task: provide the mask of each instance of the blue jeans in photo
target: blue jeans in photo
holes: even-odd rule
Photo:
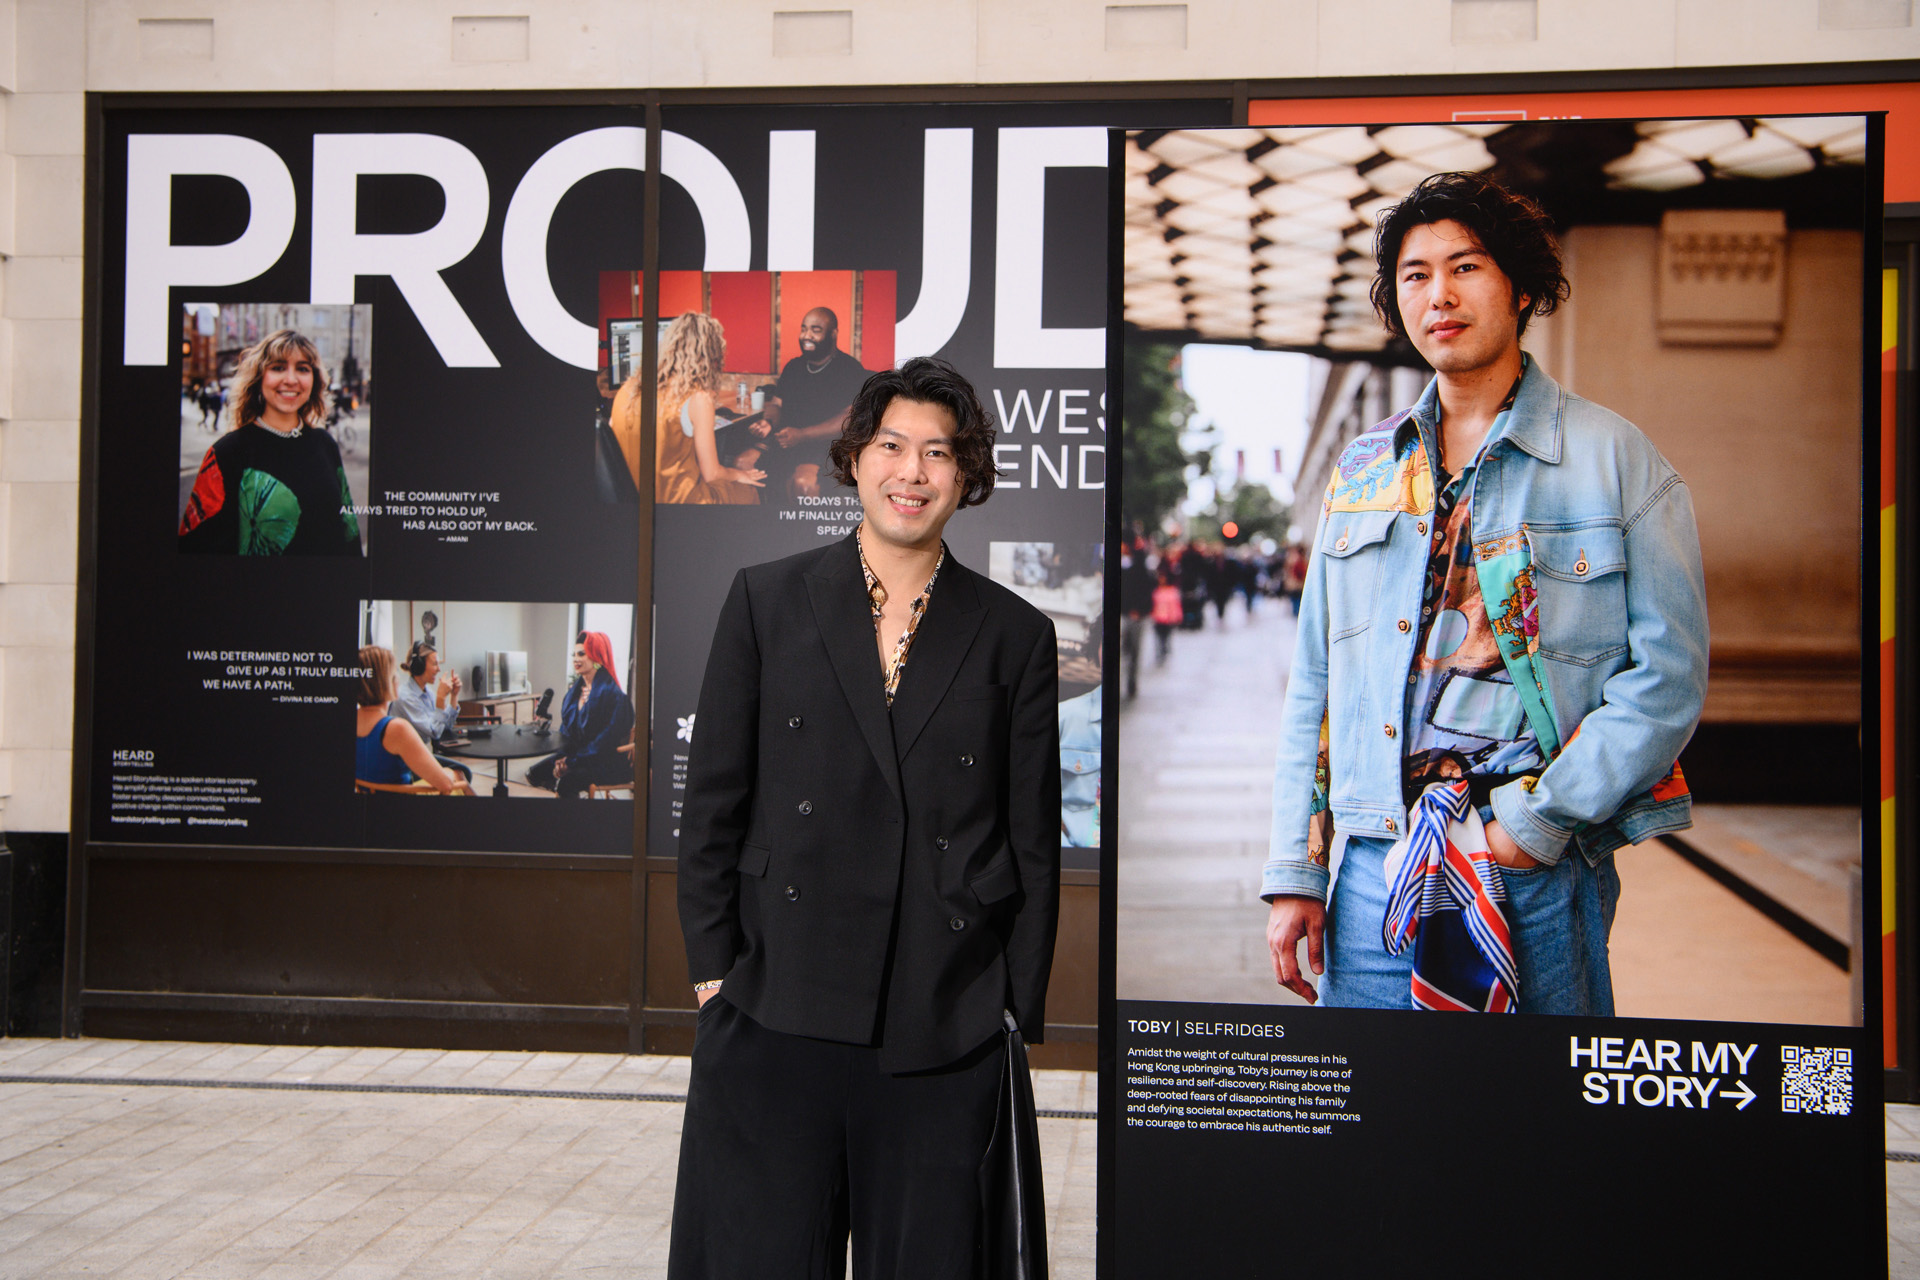
[[[1571,843],[1560,863],[1522,871],[1499,869],[1508,895],[1504,908],[1513,942],[1519,979],[1518,1012],[1612,1016],[1614,1008],[1607,944],[1620,893],[1620,880],[1611,855],[1593,868]],[[1381,937],[1388,893],[1382,866],[1392,843],[1376,838],[1348,837],[1335,866],[1327,926],[1327,971],[1319,986],[1321,1004],[1331,1007],[1411,1008],[1412,945],[1397,956],[1388,956]]]

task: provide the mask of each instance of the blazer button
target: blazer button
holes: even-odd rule
[[[1387,831],[1392,832],[1397,832],[1397,828],[1396,821],[1390,817],[1385,819],[1384,825]],[[792,893],[791,889],[789,892]]]
[[[959,759],[959,763],[965,767],[971,767],[974,763],[974,757],[970,754],[962,754]]]
[[[787,897],[789,901],[797,901],[800,896],[800,892],[795,886],[788,886],[785,891]]]
[[[949,848],[949,842],[947,838],[943,837],[938,837],[934,842],[937,849],[944,851]]]
[[[810,815],[812,811],[811,801],[803,800],[797,806],[799,813],[804,816]]]
[[[792,717],[788,721],[788,727],[796,730],[802,727],[803,718],[797,715]]]
[[[1390,739],[1395,736],[1395,728],[1390,724],[1383,726],[1385,736]]]
[[[1399,632],[1405,633],[1410,630],[1410,622],[1405,619],[1400,619],[1397,624]]]
[[[1424,535],[1427,531],[1428,525],[1423,521],[1417,523],[1416,527],[1417,533]]]
[[[1335,551],[1344,551],[1348,545],[1348,541],[1347,537],[1343,536],[1335,543]]]
[[[951,919],[949,923],[951,930],[957,932],[962,931],[967,927],[966,922],[963,918],[956,916]]]

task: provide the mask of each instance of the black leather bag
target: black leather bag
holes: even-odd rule
[[[1048,1274],[1045,1205],[1041,1181],[1038,1119],[1024,1039],[1008,1014],[1005,1065],[993,1135],[980,1171],[983,1208],[983,1280],[1045,1280]]]

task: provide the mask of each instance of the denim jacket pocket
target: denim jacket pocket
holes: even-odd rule
[[[1528,525],[1526,535],[1532,556],[1534,586],[1537,594],[1541,657],[1588,668],[1627,653],[1626,555],[1623,531],[1618,520],[1606,519],[1569,526]]]
[[[1385,547],[1395,520],[1394,512],[1334,512],[1327,519],[1323,536],[1326,561],[1329,643],[1336,643],[1368,629],[1378,604],[1377,597]]]

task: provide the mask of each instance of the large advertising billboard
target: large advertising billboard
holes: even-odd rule
[[[385,859],[454,854],[672,856],[708,641],[734,573],[848,535],[860,513],[825,452],[860,378],[918,354],[946,357],[974,382],[1001,429],[995,497],[949,527],[950,553],[1042,608],[1059,635],[1063,866],[1107,893],[1103,921],[1084,892],[1056,973],[1056,1016],[1087,1043],[1106,1019],[1103,1275],[1220,1274],[1308,1261],[1341,1272],[1440,1257],[1427,1212],[1496,1211],[1495,1270],[1770,1269],[1783,1256],[1839,1261],[1877,1232],[1878,1039],[1861,1012],[1890,982],[1875,934],[1891,931],[1892,881],[1852,802],[1788,803],[1804,780],[1876,776],[1874,612],[1860,478],[1877,476],[1877,356],[1880,118],[1786,99],[1775,114],[1509,119],[1500,103],[1411,125],[1256,101],[1252,128],[1226,129],[1226,100],[857,105],[669,103],[651,141],[638,105],[110,106],[100,112],[91,308],[88,744],[77,762],[87,842],[240,858],[290,848]],[[1337,1009],[1340,904],[1358,817],[1331,757],[1311,815],[1335,907],[1326,950],[1277,973],[1262,875],[1275,839],[1275,776],[1305,614],[1326,610],[1327,560],[1367,572],[1410,521],[1427,537],[1442,485],[1351,444],[1417,400],[1430,371],[1413,343],[1380,327],[1372,299],[1373,220],[1438,171],[1488,173],[1543,204],[1564,252],[1571,297],[1526,332],[1530,360],[1568,392],[1634,423],[1691,494],[1708,626],[1704,720],[1719,742],[1771,734],[1765,769],[1688,744],[1654,802],[1692,792],[1693,828],[1571,847],[1589,873],[1574,919],[1594,999],[1556,1018],[1533,983],[1502,984],[1518,1019],[1428,1019],[1405,1002]],[[1631,598],[1627,517],[1531,518],[1532,586],[1428,627],[1381,589],[1348,595],[1327,647],[1379,631],[1421,643],[1417,729],[1438,773],[1546,774],[1575,736],[1544,742],[1486,632],[1526,636],[1542,608],[1576,606],[1593,625],[1537,668],[1601,685],[1628,656],[1601,634]],[[593,1016],[687,1026],[676,948],[664,943]],[[1517,921],[1551,876],[1482,866],[1478,883]],[[634,894],[635,957],[674,932],[669,895]],[[1112,1000],[1094,1012],[1094,937],[1113,937]],[[1398,751],[1417,725],[1390,712],[1366,726]],[[1703,1232],[1701,1223],[1763,1217],[1767,1233]]]
[[[101,101],[90,302],[88,554],[77,822],[80,897],[94,914],[131,867],[191,864],[180,892],[199,911],[258,919],[270,945],[239,944],[187,979],[165,968],[178,953],[206,954],[165,911],[118,929],[131,972],[94,962],[74,982],[76,1012],[103,982],[144,1014],[208,995],[270,1018],[282,998],[364,997],[386,1018],[484,1019],[510,1007],[518,1024],[622,1022],[635,1046],[675,1049],[691,1021],[664,863],[609,891],[634,853],[673,858],[682,775],[718,603],[736,570],[849,533],[859,507],[833,476],[825,449],[862,378],[920,353],[944,356],[974,380],[1001,429],[994,505],[955,524],[950,551],[1045,610],[1060,636],[1064,864],[1074,876],[1050,1050],[1093,1065],[1101,815],[1102,525],[1107,474],[1105,128],[1114,123],[1224,124],[1228,99],[878,105],[671,106],[649,121],[637,95],[627,103],[394,104]],[[314,940],[303,889],[264,902],[238,867],[300,866],[372,904],[415,868],[499,936],[499,922],[471,894],[525,894],[524,950],[566,979],[543,987],[460,945],[421,960],[370,908]],[[627,932],[546,942],[572,892],[628,895]],[[396,998],[457,991],[425,1012]]]
[[[1244,1270],[1277,1259],[1341,1269],[1430,1263],[1459,1244],[1433,1216],[1490,1215],[1492,1270],[1618,1274],[1663,1240],[1662,1269],[1766,1269],[1792,1257],[1845,1268],[1880,1232],[1878,1027],[1864,1023],[1881,949],[1862,944],[1879,877],[1876,849],[1862,838],[1859,764],[1812,759],[1815,743],[1860,732],[1863,616],[1863,423],[1877,423],[1865,281],[1878,258],[1878,118],[1857,115],[1340,125],[1129,133],[1123,142],[1121,579],[1165,645],[1118,716],[1115,1058],[1109,1088],[1116,1216],[1101,1250],[1111,1276]],[[1446,430],[1501,310],[1524,348],[1463,449]],[[1458,210],[1482,178],[1527,199],[1558,246],[1558,283],[1517,225]],[[1802,768],[1755,787],[1739,739],[1783,732],[1807,744]],[[1438,174],[1465,174],[1410,231],[1377,242],[1382,218]],[[1772,1224],[1753,1238],[1699,1229],[1720,1215]],[[1851,793],[1812,795],[1823,768],[1842,771]]]
[[[649,848],[674,850],[678,784],[712,621],[734,570],[850,531],[856,499],[833,478],[825,449],[863,377],[918,353],[945,355],[978,381],[1004,432],[995,505],[955,527],[952,550],[1045,609],[1061,634],[1063,721],[1074,728],[1063,833],[1070,865],[1098,866],[1101,514],[1106,473],[1104,128],[1116,121],[1197,120],[1222,106],[1145,102],[912,108],[673,108],[662,133],[657,314],[645,314],[642,119],[624,108],[110,111],[103,143],[98,634],[144,637],[93,675],[92,839],[133,843],[610,852],[631,848],[626,807],[435,806],[408,802],[450,788],[482,797],[633,799],[636,724],[656,686]],[[638,522],[653,508],[653,670],[635,670]],[[286,413],[270,404],[287,352],[299,385]],[[367,658],[376,649],[392,658],[392,717]],[[589,631],[605,641],[609,663],[575,653]],[[176,485],[165,485],[164,446],[179,443]],[[648,326],[661,358],[643,369]],[[662,415],[642,431],[643,398]]]

